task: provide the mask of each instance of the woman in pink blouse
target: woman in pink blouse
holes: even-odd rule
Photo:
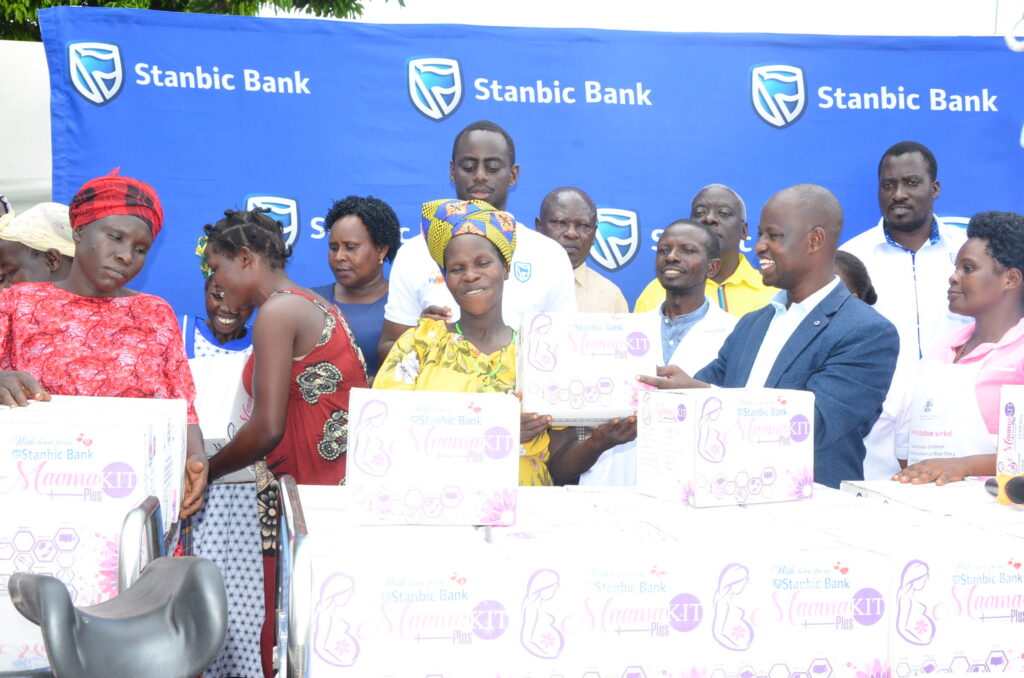
[[[949,280],[949,310],[975,319],[942,340],[922,359],[913,394],[897,421],[896,455],[904,469],[893,478],[902,482],[943,484],[974,475],[994,475],[996,463],[996,433],[998,424],[1001,386],[1024,382],[1024,216],[1007,212],[985,212],[971,218],[967,231],[968,239],[957,255],[955,269]]]

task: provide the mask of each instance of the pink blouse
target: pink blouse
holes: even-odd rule
[[[982,416],[990,433],[995,434],[998,428],[1001,386],[1009,384],[1024,384],[1024,317],[1014,327],[1010,328],[997,343],[982,343],[961,359],[958,364],[985,363],[981,366],[976,383],[976,395]],[[967,342],[975,328],[973,322],[956,330],[942,339],[926,354],[922,364],[923,370],[928,362],[950,364],[954,362],[956,349]]]

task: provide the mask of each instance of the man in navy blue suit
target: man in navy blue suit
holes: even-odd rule
[[[895,367],[899,344],[897,332],[889,321],[848,292],[835,273],[833,262],[844,218],[836,196],[822,186],[804,183],[776,193],[762,209],[756,247],[764,283],[781,289],[768,306],[744,316],[726,340],[717,358],[691,377],[675,366],[659,367],[657,377],[640,377],[641,381],[660,388],[733,387],[763,387],[808,390],[815,394],[815,481],[836,488],[842,480],[863,479],[864,438],[879,415]]]

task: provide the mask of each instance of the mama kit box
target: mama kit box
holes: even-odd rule
[[[0,409],[0,559],[0,671],[22,669],[45,664],[45,652],[39,630],[2,599],[8,598],[7,579],[16,571],[54,575],[65,583],[75,606],[93,605],[116,595],[119,540],[124,516],[148,495],[160,498],[164,531],[176,523],[181,501],[185,453],[186,407],[184,400],[164,400],[54,396],[51,402],[32,402],[26,408]]]
[[[1015,475],[1024,474],[1024,385],[1004,385],[1001,389],[1001,402],[999,416],[999,425],[996,436],[997,450],[997,473]]]
[[[516,526],[483,531],[462,527],[388,527],[386,540],[377,533],[382,527],[347,525],[341,495],[351,488],[299,487],[310,536],[303,551],[311,566],[297,565],[295,583],[309,591],[308,636],[311,676],[359,675],[477,677],[483,667],[500,667],[501,676],[740,676],[810,675],[849,678],[887,666],[888,623],[895,610],[887,558],[867,549],[849,547],[824,531],[793,530],[789,522],[764,517],[757,507],[724,509],[708,516],[631,492],[590,492],[559,488],[522,488]],[[351,553],[373,553],[373,558],[352,558]]]
[[[519,450],[520,402],[511,394],[489,393],[480,394],[353,389],[350,395],[346,483],[352,490],[362,523],[453,525],[505,525],[514,523],[519,472]]]
[[[812,495],[814,443],[814,396],[805,391],[753,388],[749,389],[702,389],[650,391],[641,394],[638,415],[637,458],[637,490],[643,493],[700,507],[772,502],[806,499]]]
[[[539,313],[524,315],[517,341],[517,390],[521,391],[524,411],[550,415],[555,425],[598,425],[613,418],[629,416],[636,410],[638,393],[650,388],[635,380],[638,374],[654,375],[661,358],[661,339],[657,318],[650,314],[607,314]]]
[[[195,404],[204,438],[204,448],[208,457],[214,456],[231,440],[244,423],[248,421],[252,414],[253,400],[246,392],[241,382],[242,372],[249,356],[248,352],[239,354],[189,359],[189,363],[197,393]],[[253,465],[217,479],[217,483],[255,482],[255,471]]]

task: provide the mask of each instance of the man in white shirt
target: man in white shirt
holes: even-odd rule
[[[877,225],[847,241],[841,248],[857,257],[864,263],[878,296],[874,308],[896,326],[900,340],[900,351],[895,374],[881,416],[866,439],[865,479],[889,479],[900,468],[894,454],[896,417],[921,357],[938,340],[971,319],[949,312],[946,293],[957,253],[966,240],[966,230],[955,225],[942,223],[933,213],[933,202],[940,195],[936,158],[926,146],[915,142],[900,142],[889,148],[882,156],[878,169],[878,198],[882,216]]]
[[[769,305],[740,319],[715,359],[692,377],[675,365],[659,368],[657,377],[643,376],[640,381],[659,388],[756,387],[805,390],[814,393],[814,481],[837,488],[842,480],[863,479],[864,438],[878,416],[894,370],[899,346],[895,327],[872,308],[850,294],[834,273],[834,256],[842,226],[842,211],[837,199],[824,187],[803,183],[775,194],[762,209],[756,247],[764,282],[780,289]]]
[[[511,263],[511,271],[504,289],[502,308],[506,324],[517,330],[523,314],[531,312],[575,312],[573,270],[566,253],[556,242],[516,222],[516,247]],[[382,362],[395,340],[407,329],[416,326],[419,316],[427,316],[457,321],[459,310],[445,284],[439,268],[429,255],[423,235],[419,234],[404,243],[397,253],[391,269],[388,298],[378,353]],[[505,210],[509,189],[518,181],[519,166],[515,161],[515,145],[506,131],[491,121],[477,121],[464,128],[455,138],[450,166],[450,180],[455,186],[457,197],[462,200],[483,200],[500,210]]]
[[[665,228],[656,247],[655,265],[657,279],[666,291],[666,299],[658,308],[647,313],[658,316],[661,330],[663,364],[677,365],[688,373],[693,373],[712,361],[737,322],[736,318],[709,301],[705,294],[705,281],[716,274],[721,264],[718,235],[706,224],[690,219],[680,219]],[[591,470],[581,476],[580,485],[635,485],[636,470],[635,443],[629,442],[604,452]]]
[[[597,208],[590,196],[580,189],[572,187],[561,187],[550,191],[542,201],[539,215],[535,220],[536,230],[559,244],[566,252],[573,268],[577,311],[585,313],[629,313],[628,305],[619,287],[610,280],[588,267],[586,261],[592,247],[597,231]]]

